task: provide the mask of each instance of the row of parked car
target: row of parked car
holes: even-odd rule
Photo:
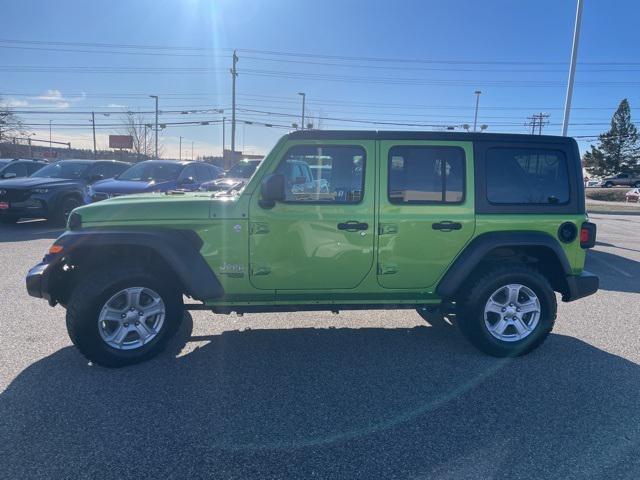
[[[211,191],[240,189],[254,173],[261,160],[242,160],[226,172],[217,166],[202,162],[188,161],[148,160],[133,165],[115,160],[63,160],[50,164],[46,161],[21,159],[11,160],[0,159],[0,223],[14,223],[23,218],[44,218],[58,225],[64,224],[72,210],[79,206],[117,196],[149,192],[166,192],[171,190],[192,191],[200,190]]]

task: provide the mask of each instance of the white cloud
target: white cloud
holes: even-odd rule
[[[65,97],[63,93],[57,89],[47,89],[43,94],[22,98],[20,99],[12,97],[8,97],[3,103],[12,108],[25,108],[23,107],[50,109],[52,108],[64,110],[70,107],[74,103],[80,102],[86,98],[86,95],[83,91],[81,95],[73,97]]]
[[[7,100],[3,102],[3,105],[10,108],[15,108],[24,107],[29,105],[29,101],[12,98],[8,98]]]

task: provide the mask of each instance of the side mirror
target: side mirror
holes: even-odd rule
[[[195,181],[194,177],[190,176],[191,177],[187,177],[183,179],[182,178],[181,184],[186,185],[190,184],[194,184],[195,182]]]
[[[16,178],[17,176],[17,174],[12,172],[11,173],[7,173],[2,176],[2,178],[7,179]]]
[[[274,208],[276,201],[283,201],[285,197],[285,180],[283,174],[272,174],[264,178],[261,185],[261,198],[258,204],[263,208]]]

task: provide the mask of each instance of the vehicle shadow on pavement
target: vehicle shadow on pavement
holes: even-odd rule
[[[590,250],[587,255],[584,269],[596,274],[600,277],[600,283],[599,288],[602,290],[636,293],[640,293],[640,262],[629,258],[598,250]]]
[[[640,478],[640,458],[637,454],[640,438],[640,366],[571,337],[553,334],[540,349],[520,359],[495,359],[476,352],[462,340],[455,329],[420,327],[405,329],[300,329],[229,331],[219,335],[192,337],[189,317],[178,340],[161,357],[141,365],[117,370],[89,367],[73,347],[64,348],[24,370],[0,396],[0,462],[4,478],[196,478],[386,478]]]
[[[64,232],[64,228],[51,225],[44,221],[25,221],[15,224],[0,224],[0,243],[5,242],[10,242],[27,241],[41,239],[55,239]]]

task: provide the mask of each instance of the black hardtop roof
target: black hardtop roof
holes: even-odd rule
[[[524,142],[533,143],[574,143],[574,139],[570,137],[547,135],[540,135],[500,133],[459,132],[441,131],[394,131],[358,130],[297,130],[286,135],[287,139],[298,140],[433,140],[506,142],[515,143]]]

